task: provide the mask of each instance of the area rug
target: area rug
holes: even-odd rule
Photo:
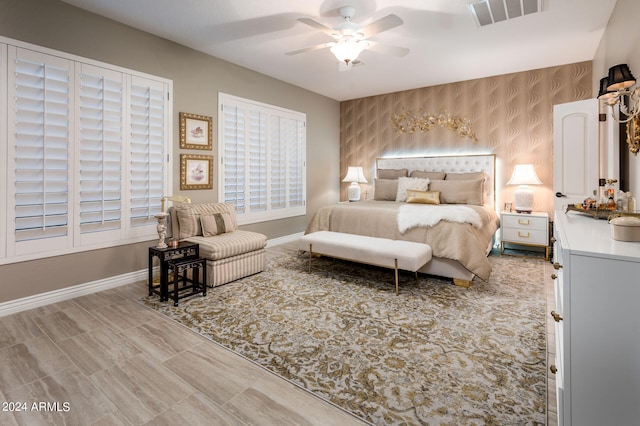
[[[456,287],[449,280],[400,272],[400,294],[396,296],[392,270],[324,258],[314,259],[310,274],[306,257],[293,255],[270,259],[264,272],[208,291],[206,297],[197,296],[183,301],[175,308],[172,303],[160,303],[157,297],[144,298],[144,304],[317,395],[374,424],[481,425],[519,425],[546,424],[546,366],[544,260],[493,255],[489,256],[493,269],[489,283],[474,279],[471,288]]]

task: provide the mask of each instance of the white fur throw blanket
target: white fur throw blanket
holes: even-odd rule
[[[463,205],[435,205],[413,204],[406,204],[399,207],[397,218],[399,231],[403,233],[412,228],[421,226],[426,227],[430,227],[435,225],[442,221],[462,223],[468,223],[477,228],[481,228],[482,222],[479,214],[471,208]]]

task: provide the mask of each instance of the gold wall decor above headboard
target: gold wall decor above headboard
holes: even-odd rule
[[[412,133],[429,131],[437,126],[457,132],[459,136],[471,139],[474,143],[479,141],[472,129],[472,124],[470,119],[458,116],[454,116],[445,111],[444,113],[435,114],[425,113],[420,109],[415,114],[410,111],[404,111],[400,114],[391,114],[392,127],[400,133]]]

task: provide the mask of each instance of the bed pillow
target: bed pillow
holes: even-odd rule
[[[431,172],[416,170],[414,170],[410,172],[409,176],[412,177],[422,178],[426,178],[434,180],[441,180],[445,179],[446,173],[444,172]]]
[[[432,204],[436,205],[440,204],[440,191],[427,191],[407,190],[407,203]]]
[[[230,214],[226,212],[220,212],[222,213],[204,214],[200,216],[200,220],[202,228],[202,235],[205,237],[209,237],[234,231],[233,223]]]
[[[397,193],[398,181],[397,179],[375,179],[374,194],[374,200],[383,201],[395,201]]]
[[[430,179],[415,178],[411,177],[399,177],[398,180],[398,184],[395,202],[406,202],[407,198],[407,190],[411,190],[428,191]]]
[[[477,179],[473,180],[434,180],[430,182],[429,189],[432,191],[440,191],[440,202],[446,204],[460,204],[483,205],[483,179]]]
[[[380,179],[396,179],[400,177],[407,177],[408,175],[408,169],[378,169],[377,172],[377,178]]]
[[[446,173],[445,180],[474,180],[481,179],[486,180],[486,175],[482,172],[469,172],[465,173]]]

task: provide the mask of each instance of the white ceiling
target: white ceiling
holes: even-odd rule
[[[544,0],[542,13],[531,14],[479,28],[470,14],[467,0],[136,0],[62,0],[70,4],[267,75],[337,100],[346,100],[404,90],[583,61],[592,59],[617,0]],[[365,25],[392,13],[400,17],[405,24],[374,36],[370,39],[380,43],[410,48],[410,53],[402,58],[366,50],[358,57],[364,64],[347,71],[339,71],[337,61],[327,48],[289,57],[285,52],[332,41],[329,36],[296,20],[301,17],[312,17],[331,27],[343,21],[337,10],[344,5],[355,6],[356,12],[352,22]]]

